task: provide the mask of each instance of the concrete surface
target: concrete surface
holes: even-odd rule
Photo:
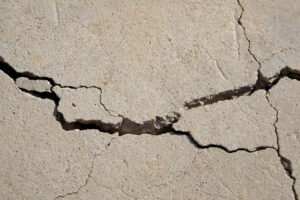
[[[0,194],[1,199],[154,199],[257,199],[299,200],[300,188],[300,130],[300,66],[300,39],[300,1],[296,0],[212,0],[163,1],[83,0],[66,1],[58,0],[41,1],[1,0],[0,7]]]

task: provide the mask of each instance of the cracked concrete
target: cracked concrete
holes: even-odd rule
[[[0,6],[0,78],[1,82],[0,155],[0,194],[5,199],[100,199],[181,199],[298,199],[299,191],[299,126],[299,48],[300,2],[231,0],[225,1],[134,1],[80,1],[66,2],[58,0],[21,2],[13,0],[2,2]]]

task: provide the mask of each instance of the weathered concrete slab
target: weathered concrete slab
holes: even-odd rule
[[[291,166],[292,174],[296,179],[295,189],[298,195],[300,194],[300,137],[300,82],[296,80],[282,79],[275,87],[270,90],[270,94],[269,96],[270,102],[278,112],[278,121],[276,124],[279,141],[280,151],[281,155],[286,158],[291,162]]]
[[[229,150],[235,150],[239,148],[244,148],[253,151],[259,147],[268,146],[277,148],[277,142],[274,125],[276,118],[276,112],[270,107],[268,102],[266,99],[264,90],[259,90],[249,96],[242,96],[236,99],[232,100],[221,101],[214,104],[199,107],[191,109],[184,113],[179,121],[173,125],[175,129],[181,131],[190,132],[191,136],[195,139],[198,144],[206,146],[212,144],[223,146]]]

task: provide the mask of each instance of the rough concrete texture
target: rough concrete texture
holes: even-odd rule
[[[300,194],[300,137],[300,82],[295,80],[283,79],[275,86],[270,91],[269,99],[274,108],[278,113],[278,120],[276,123],[278,138],[279,139],[280,153],[282,156],[290,161],[290,168],[292,175],[296,180],[295,189],[298,195]]]
[[[131,119],[140,123],[179,109],[186,101],[209,94],[256,83],[258,65],[247,50],[248,44],[241,27],[237,22],[242,10],[235,1],[183,1],[170,2],[166,1],[77,1],[53,1],[31,1],[27,2],[5,1],[1,3],[1,23],[2,27],[0,43],[0,55],[19,72],[29,71],[39,76],[49,76],[62,85],[76,86],[96,86],[102,89],[102,101],[110,111]]]
[[[299,200],[300,188],[300,136],[300,92],[300,53],[300,0],[214,0],[156,1],[134,0],[75,0],[71,1],[55,0],[42,1],[36,0],[2,0],[0,4],[0,199],[150,199],[258,199]]]
[[[198,150],[183,136],[179,136],[167,134],[159,136],[152,136],[148,135],[136,136],[129,135],[123,136],[114,142],[112,144],[103,155],[96,158],[90,180],[85,188],[83,188],[73,195],[68,195],[68,199],[96,199],[99,195],[104,199],[221,199],[293,199],[293,194],[291,190],[292,181],[286,174],[282,166],[275,150],[271,149],[254,153],[238,152],[230,154],[218,149],[212,149]]]
[[[58,107],[58,111],[63,113],[66,121],[69,122],[79,121],[100,120],[105,123],[117,124],[117,123],[121,122],[121,117],[114,116],[109,113],[101,102],[101,90],[96,88],[78,88],[74,89],[70,88],[61,88],[58,86],[54,86],[53,90],[57,96],[61,99]]]
[[[266,77],[272,77],[279,73],[281,69],[287,66],[299,73],[300,71],[300,42],[299,38],[300,30],[300,2],[297,0],[288,0],[284,1],[278,0],[255,0],[251,1],[247,0],[239,0],[242,7],[243,7],[244,11],[241,21],[245,28],[247,37],[251,42],[250,50],[261,64],[261,72]]]
[[[242,96],[236,99],[223,101],[215,104],[194,108],[184,113],[179,121],[174,126],[175,129],[179,131],[188,131],[198,144],[205,146],[212,144],[221,145],[232,151],[239,148],[244,148],[250,150],[254,150],[263,146],[277,147],[277,141],[274,127],[273,125],[276,120],[276,113],[269,104],[265,97],[265,90],[258,90],[250,96]]]

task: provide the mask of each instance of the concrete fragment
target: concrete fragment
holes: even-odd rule
[[[52,86],[49,81],[45,80],[31,80],[27,78],[23,77],[21,77],[16,79],[16,83],[19,88],[24,89],[28,91],[45,92],[51,92],[51,86]]]
[[[58,111],[62,113],[66,121],[69,122],[84,121],[82,122],[93,121],[100,121],[104,123],[108,123],[116,125],[122,121],[122,118],[113,115],[109,113],[101,103],[101,90],[96,88],[79,88],[75,89],[69,88],[61,88],[58,86],[53,87],[53,91],[57,94],[60,99],[58,109]]]
[[[92,165],[92,161],[95,152],[93,143],[91,142],[92,138],[86,139],[84,138],[99,132],[90,130],[79,132],[74,130],[68,132],[64,131],[53,115],[54,104],[51,100],[45,99],[39,99],[20,91],[12,80],[0,70],[0,128],[0,193],[1,199],[30,199],[34,200],[45,199],[53,200],[56,196],[75,191],[84,184]],[[111,135],[106,134],[107,139],[97,140],[97,151],[103,151],[110,140]]]
[[[191,109],[184,113],[179,121],[173,125],[176,130],[184,131],[188,131],[195,140],[201,145],[207,145],[214,144],[223,146],[229,150],[234,150],[240,148],[245,148],[249,150],[254,150],[258,147],[264,146],[277,147],[275,130],[273,124],[276,119],[276,113],[269,105],[265,97],[265,91],[259,90],[254,93],[250,96],[242,96],[236,99],[223,101],[210,105],[202,106]]]
[[[153,119],[157,116],[164,116],[180,109],[186,101],[190,101],[196,98],[256,83],[258,65],[247,51],[248,43],[241,27],[236,23],[241,13],[241,9],[235,0],[198,1],[160,1],[130,0],[114,1],[106,0],[85,2],[80,0],[68,1],[22,1],[12,0],[1,2],[0,12],[1,26],[6,28],[0,28],[0,55],[19,72],[29,72],[40,76],[53,78],[58,84],[72,86],[95,86],[102,89],[102,103],[111,111],[138,123]],[[92,110],[97,110],[97,106],[93,108],[94,104],[86,105]],[[93,115],[87,117],[94,119]]]
[[[214,148],[199,150],[189,143],[185,136],[179,136],[167,134],[159,136],[143,135],[140,136],[128,135],[123,136],[117,140],[100,156],[96,157],[91,178],[86,187],[82,188],[79,192],[73,195],[69,195],[64,199],[96,199],[100,197],[104,199],[202,199],[214,199],[218,200],[231,199],[237,200],[244,199],[252,200],[257,199],[267,200],[272,199],[294,199],[293,194],[291,189],[292,181],[287,175],[282,166],[275,150],[269,149],[253,153],[249,153],[241,151],[231,154],[219,149]]]
[[[296,178],[296,182],[295,187],[297,194],[300,195],[300,138],[300,82],[296,80],[292,80],[285,78],[280,80],[278,84],[270,90],[269,98],[270,102],[275,108],[278,112],[278,121],[276,124],[279,141],[280,151],[281,155],[291,161],[291,165],[292,175]]]
[[[300,17],[299,13],[300,7],[300,2],[292,0],[283,1],[279,0],[252,0],[254,1],[239,0],[244,10],[242,22],[246,30],[246,34],[251,43],[251,50],[261,64],[261,71],[265,77],[271,77],[277,74],[283,68],[287,66],[294,70],[300,72],[300,42],[299,38],[300,26]]]

